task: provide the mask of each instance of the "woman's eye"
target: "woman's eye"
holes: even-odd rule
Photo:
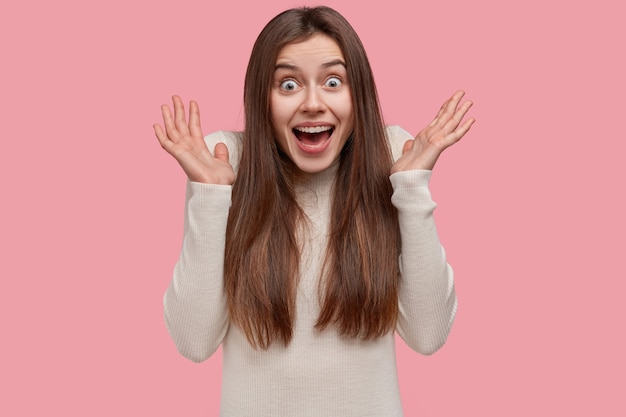
[[[337,88],[341,86],[342,84],[342,80],[337,77],[331,77],[327,79],[325,83],[325,86],[331,88]]]
[[[280,84],[280,88],[286,91],[291,91],[295,90],[298,86],[296,82],[293,80],[285,80]]]

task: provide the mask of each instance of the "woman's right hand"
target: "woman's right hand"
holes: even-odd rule
[[[235,173],[229,162],[228,148],[222,143],[217,143],[213,156],[204,141],[200,123],[199,107],[195,101],[190,101],[189,122],[187,122],[183,103],[179,96],[173,96],[174,117],[170,112],[170,108],[166,105],[161,106],[162,114],[165,128],[165,132],[158,123],[153,126],[157,137],[163,149],[176,159],[187,175],[190,181],[212,184],[232,185],[235,178]]]

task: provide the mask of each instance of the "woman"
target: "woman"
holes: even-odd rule
[[[222,344],[223,350],[222,416],[402,416],[395,364],[394,329],[416,351],[431,355],[445,342],[457,308],[452,274],[436,232],[428,181],[439,154],[466,134],[474,119],[461,122],[472,103],[460,104],[463,92],[456,93],[443,106],[431,124],[414,138],[398,127],[384,128],[371,69],[361,42],[346,20],[331,8],[321,7],[288,10],[275,17],[261,32],[252,51],[244,86],[245,132],[218,132],[202,139],[198,105],[191,101],[188,123],[180,97],[173,97],[174,116],[166,105],[162,107],[165,130],[155,124],[156,135],[163,148],[176,158],[189,177],[183,249],[164,299],[166,324],[181,354],[195,361],[205,360]]]

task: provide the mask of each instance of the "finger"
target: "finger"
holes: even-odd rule
[[[407,152],[413,147],[414,141],[415,140],[408,140],[404,143],[402,151],[403,156],[406,152]]]
[[[153,126],[155,133],[156,136],[159,142],[163,149],[168,150],[172,143],[159,124],[154,124]]]
[[[446,123],[443,127],[444,131],[451,132],[457,128],[461,121],[469,110],[473,104],[471,101],[469,101],[462,104],[456,111],[453,115]]]
[[[189,120],[189,129],[192,136],[198,137],[202,138],[203,137],[200,120],[199,107],[196,101],[190,101]]]
[[[181,98],[175,95],[172,98],[174,106],[174,115],[175,125],[180,134],[184,136],[189,133],[188,125],[187,124],[184,106]]]
[[[453,134],[453,138],[454,142],[458,141],[468,132],[471,127],[475,122],[475,118],[470,118],[457,129]]]
[[[433,119],[429,125],[429,126],[433,126],[437,124],[439,120],[450,100],[449,98],[448,100],[446,100],[440,108],[437,114],[434,119]]]
[[[461,99],[464,95],[464,91],[460,90],[452,95],[449,99],[444,102],[435,118],[430,122],[429,127],[437,125],[443,126],[452,116],[459,103]]]
[[[454,108],[456,108],[456,107],[461,100],[465,94],[466,93],[462,90],[458,90],[453,94],[449,100],[450,100],[450,104],[455,103]]]
[[[462,98],[465,94],[463,90],[459,90],[453,94],[453,95],[448,101],[440,118],[443,123],[446,123],[449,119],[449,118],[453,116]]]
[[[215,158],[225,162],[229,162],[229,152],[227,147],[225,144],[220,142],[216,144],[214,151],[214,156]]]
[[[165,127],[165,131],[170,140],[177,142],[179,138],[179,133],[176,128],[169,106],[165,105],[162,105],[161,108],[162,115],[164,122]]]

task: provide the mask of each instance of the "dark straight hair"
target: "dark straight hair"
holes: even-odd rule
[[[272,130],[270,96],[277,55],[285,45],[306,40],[314,34],[321,33],[333,39],[341,49],[346,63],[347,81],[352,93],[355,130],[341,152],[332,198],[329,240],[319,290],[321,311],[315,327],[321,331],[332,325],[343,335],[368,339],[382,336],[395,328],[398,312],[397,292],[399,276],[398,260],[400,241],[396,210],[391,203],[392,188],[389,179],[392,162],[370,64],[358,35],[339,13],[328,7],[303,8],[286,10],[270,21],[261,32],[254,45],[247,70],[244,89],[245,125],[240,165],[233,189],[226,236],[224,276],[231,321],[240,328],[253,346],[265,349],[277,339],[287,345],[293,336],[296,290],[298,283],[300,252],[296,231],[304,215],[296,200],[294,185],[298,178],[294,165],[279,149]]]

